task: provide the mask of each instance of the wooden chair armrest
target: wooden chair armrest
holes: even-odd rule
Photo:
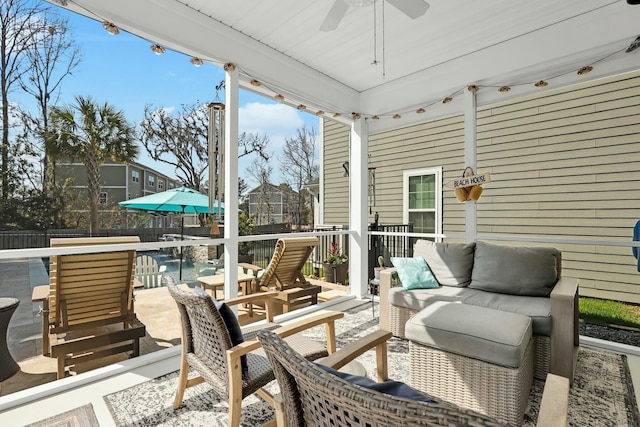
[[[546,380],[540,406],[536,425],[539,427],[566,427],[568,424],[568,408],[569,390],[570,386],[568,378],[549,373]]]
[[[332,336],[327,335],[327,347],[330,354],[335,351],[335,328],[333,328],[335,320],[339,319],[344,317],[344,313],[331,311],[310,316],[296,321],[287,326],[283,326],[277,329],[273,330],[273,332],[284,338],[297,333],[319,325],[326,324],[328,329],[333,331]],[[237,359],[241,356],[262,347],[257,338],[243,342],[227,350],[227,358]]]
[[[579,338],[579,279],[562,276],[550,294],[551,316],[551,361],[550,372],[567,378],[572,384],[578,354]]]
[[[225,300],[223,301],[229,306],[259,302],[272,299],[276,297],[280,293],[273,291],[267,292],[259,292],[246,295],[239,296]]]
[[[257,277],[258,272],[263,269],[263,268],[253,264],[247,263],[238,263],[238,266],[242,268],[245,273],[249,273],[247,272],[252,270],[254,277]]]
[[[34,287],[32,291],[32,302],[42,302],[47,300],[49,295],[50,290],[50,286],[48,285],[41,285]]]
[[[392,286],[392,279],[396,272],[396,268],[386,268],[380,271],[380,281],[378,293],[379,301],[379,328],[385,330],[390,330],[389,307],[389,291]]]
[[[327,357],[323,359],[319,362],[336,370],[344,366],[366,352],[371,349],[376,348],[378,381],[380,382],[388,380],[387,349],[386,342],[392,337],[392,333],[385,330],[379,329],[349,344]]]

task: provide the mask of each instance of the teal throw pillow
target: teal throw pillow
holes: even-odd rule
[[[421,257],[409,258],[391,257],[391,262],[396,269],[402,285],[405,290],[419,289],[438,288],[439,285],[429,268],[425,260]]]

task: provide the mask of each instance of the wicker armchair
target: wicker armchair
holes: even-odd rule
[[[504,424],[482,414],[456,407],[447,403],[428,403],[392,396],[355,385],[323,370],[313,363],[306,360],[275,334],[268,331],[259,331],[258,337],[271,362],[282,393],[278,397],[279,411],[284,414],[277,424],[289,427],[341,425],[360,426],[426,426],[445,425],[468,426],[504,426]],[[538,421],[538,426],[567,426],[567,404],[569,384],[566,378],[554,376],[554,380],[559,380],[562,385],[558,385],[553,381],[547,381],[540,411],[541,417]],[[336,352],[321,363],[337,368],[331,362],[337,360],[352,360],[351,356],[343,355],[354,350],[359,353],[360,342],[366,342],[369,337],[365,337]]]
[[[185,389],[206,381],[221,398],[229,401],[229,426],[240,426],[242,400],[254,392],[276,408],[273,396],[262,388],[275,379],[273,371],[255,336],[259,328],[254,326],[241,329],[245,342],[234,346],[228,329],[220,313],[209,296],[188,291],[177,287],[171,278],[167,277],[167,288],[177,304],[181,318],[182,328],[182,354],[179,381],[173,409],[178,409],[182,403]],[[340,312],[328,312],[311,316],[283,327],[273,323],[272,304],[277,292],[266,292],[225,300],[226,305],[250,304],[259,301],[265,302],[267,324],[259,327],[265,329],[277,329],[277,333],[283,337],[287,337],[287,342],[311,360],[326,356],[335,351],[335,321],[345,315]],[[295,334],[301,331],[322,324],[326,325],[327,346]],[[242,373],[241,358],[246,355],[248,370]],[[198,373],[199,377],[188,379],[189,367]]]

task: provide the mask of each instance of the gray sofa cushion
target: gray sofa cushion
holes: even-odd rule
[[[525,316],[507,312],[469,305],[443,302],[436,302],[418,313],[407,321],[406,328],[406,337],[410,340],[430,347],[499,365],[515,368],[521,366],[526,349],[532,337],[531,319]]]
[[[533,334],[537,336],[551,336],[551,307],[550,298],[544,297],[540,297],[520,296],[501,294],[466,288],[466,292],[460,296],[463,304],[473,305],[482,307],[525,315],[531,318],[532,322]]]
[[[466,287],[471,283],[472,271],[474,260],[474,251],[475,243],[466,244],[456,243],[437,243],[420,239],[414,244],[414,256],[422,256],[427,263],[431,271],[440,285],[445,286]]]
[[[473,269],[469,288],[512,295],[535,296],[549,296],[558,279],[557,274],[557,266],[559,259],[559,252],[556,248],[540,247],[516,247],[493,244],[477,241],[475,251]]]
[[[480,291],[471,290],[467,288],[447,287],[443,287],[428,289],[417,289],[408,291],[401,287],[394,287],[389,290],[389,301],[391,305],[407,308],[411,310],[418,311],[437,301],[461,302],[472,293],[476,293]]]

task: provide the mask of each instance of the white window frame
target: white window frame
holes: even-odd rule
[[[435,182],[436,186],[435,191],[436,197],[434,210],[435,212],[435,234],[439,235],[442,234],[442,209],[443,205],[442,184],[442,167],[435,167],[431,168],[427,168],[410,170],[403,171],[403,222],[408,225],[409,219],[409,206],[408,208],[409,197],[408,193],[409,189],[409,177],[428,175],[435,175]],[[414,211],[433,211],[430,209],[417,209]],[[439,236],[436,240],[438,242],[442,240]]]
[[[133,170],[132,173],[132,182],[139,182],[140,176],[140,175],[139,171]]]
[[[104,205],[108,204],[108,196],[107,192],[101,192],[99,195],[98,205]]]
[[[158,190],[164,190],[164,183],[160,178],[157,182],[157,186]]]
[[[151,187],[155,187],[155,176],[153,175],[149,175],[148,178],[148,186]]]

